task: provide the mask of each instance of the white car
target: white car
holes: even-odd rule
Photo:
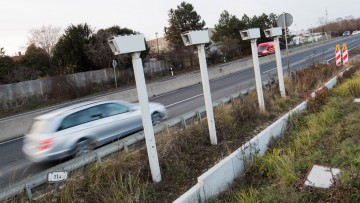
[[[360,34],[360,31],[356,30],[352,32],[352,35],[355,35]]]
[[[71,156],[80,156],[87,153],[97,147],[135,132],[143,129],[140,109],[140,105],[117,100],[109,101],[89,101],[76,104],[50,112],[35,118],[29,133],[24,137],[23,152],[32,162],[39,162],[52,160],[56,160]],[[154,125],[162,121],[166,114],[166,109],[162,104],[156,103],[149,103],[149,107],[152,119]]]

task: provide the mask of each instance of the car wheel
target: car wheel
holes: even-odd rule
[[[85,139],[86,140],[82,140],[76,143],[74,156],[77,157],[83,156],[91,152],[92,150],[93,149],[89,140]]]
[[[152,124],[155,125],[157,125],[161,123],[162,119],[161,118],[161,114],[158,112],[154,112],[151,116],[152,120]]]

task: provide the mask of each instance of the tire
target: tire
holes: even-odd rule
[[[156,112],[155,112],[151,115],[152,121],[152,123],[154,126],[160,124],[162,122],[162,118],[160,113]]]
[[[83,140],[82,140],[76,143],[76,144],[74,152],[74,157],[78,157],[83,156],[89,153],[93,150],[93,148],[90,141],[87,139]]]

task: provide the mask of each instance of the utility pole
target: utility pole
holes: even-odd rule
[[[157,48],[158,58],[159,56],[159,49],[158,36],[157,37],[158,33],[156,31],[155,35],[156,34],[157,44]]]

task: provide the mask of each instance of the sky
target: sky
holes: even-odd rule
[[[144,34],[146,39],[156,39],[156,32],[160,38],[164,35],[164,27],[168,25],[168,13],[171,8],[176,9],[183,0],[82,0],[1,0],[0,7],[0,47],[4,47],[6,55],[12,56],[19,51],[25,52],[30,30],[50,25],[64,29],[73,24],[87,23],[95,30],[109,27],[115,25],[122,27],[126,27]],[[194,0],[188,0],[187,3],[191,3],[196,11],[206,23],[206,27],[212,28],[218,21],[221,13],[226,10],[231,14],[240,18],[245,14],[251,17],[255,15],[274,13],[278,15],[284,12],[290,13],[293,17],[294,22],[290,29],[291,30],[297,31],[319,25],[319,19],[326,16],[326,9],[329,21],[334,20],[339,17],[343,18],[351,15],[355,18],[359,18],[360,0],[354,0],[341,1],[331,0],[303,0],[299,1],[291,0]]]

